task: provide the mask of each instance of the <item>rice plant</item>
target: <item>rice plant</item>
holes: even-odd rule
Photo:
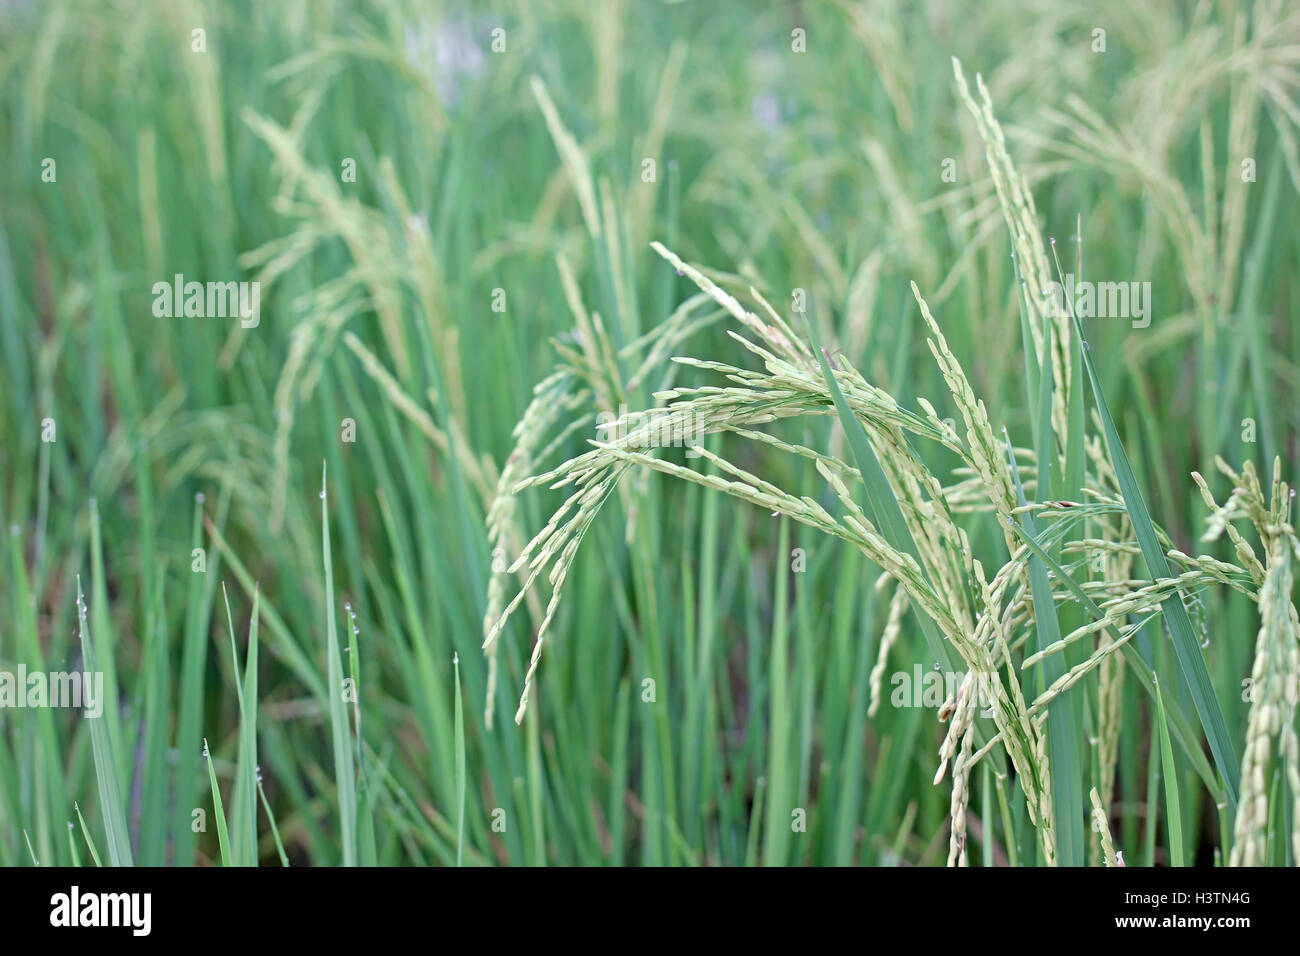
[[[283,3],[0,2],[0,586],[0,865],[319,865],[1294,865],[1300,852],[1293,498],[1300,354],[1292,307],[1300,169],[1300,15],[1286,4],[878,2],[656,4],[290,0]]]
[[[1032,400],[1039,399],[1033,448],[1016,446],[1005,431],[1000,439],[915,282],[911,288],[962,428],[947,425],[924,397],[912,411],[820,343],[810,320],[811,344],[750,285],[750,309],[718,282],[656,242],[654,250],[704,294],[739,325],[728,333],[762,369],[675,355],[671,361],[729,384],[666,387],[653,393],[656,405],[606,423],[616,437],[591,439],[592,450],[515,482],[505,475],[492,506],[488,538],[500,542],[516,496],[528,488],[564,489],[565,498],[546,523],[493,579],[495,596],[512,575],[527,576],[514,598],[485,620],[484,650],[491,661],[508,619],[546,571],[551,597],[535,634],[515,720],[523,722],[553,618],[579,546],[604,505],[620,491],[634,499],[636,471],[648,469],[722,493],[854,546],[882,572],[881,581],[893,590],[888,637],[873,672],[872,710],[902,608],[912,608],[937,662],[955,655],[966,676],[939,710],[948,727],[939,749],[936,785],[951,771],[950,865],[967,863],[966,828],[971,773],[988,757],[999,787],[1013,785],[1022,797],[1044,863],[1084,863],[1083,764],[1095,764],[1100,780],[1113,779],[1118,724],[1112,720],[1087,761],[1078,728],[1084,708],[1107,714],[1124,687],[1123,652],[1148,622],[1165,620],[1196,710],[1176,718],[1180,742],[1214,801],[1236,821],[1232,863],[1258,862],[1264,855],[1270,747],[1284,754],[1289,790],[1294,790],[1295,607],[1290,602],[1289,555],[1300,552],[1278,459],[1268,507],[1256,479],[1225,471],[1240,489],[1222,510],[1208,498],[1215,535],[1250,514],[1270,558],[1264,574],[1243,540],[1235,564],[1184,554],[1152,523],[1108,411],[1079,317],[1051,307],[1048,250],[1036,234],[1032,192],[1013,164],[982,80],[976,102],[955,59],[957,87],[979,126],[1018,265]],[[1266,696],[1251,712],[1246,761],[1240,768],[1187,615],[1186,604],[1211,585],[1234,587],[1260,604],[1263,621],[1252,679]],[[535,453],[582,385],[597,403],[620,368],[598,322],[572,294],[578,346],[558,372],[538,386],[510,461],[541,464]],[[813,462],[823,483],[814,496],[780,488],[706,446],[711,435],[753,442]],[[787,419],[834,415],[852,451],[852,462],[774,434]],[[990,513],[1004,532],[982,563],[955,514]],[[1127,655],[1159,709],[1166,778],[1175,778],[1166,709],[1156,677],[1141,658]],[[934,441],[956,458],[958,481],[944,487],[912,445]],[[680,322],[671,322],[647,343],[626,348],[629,358],[650,363],[681,341]],[[1091,787],[1099,822],[1093,842],[1109,862],[1118,858],[1103,834],[1107,809]],[[685,434],[700,468],[671,460],[653,449],[681,444]],[[1089,371],[1095,405],[1090,419],[1083,414],[1081,365]],[[1070,604],[1085,621],[1062,636],[1060,620]],[[1201,737],[1207,737],[1216,766],[1205,765]],[[1292,816],[1291,841],[1300,840],[1300,820]],[[1147,576],[1136,576],[1134,557],[1142,556]],[[994,730],[977,725],[976,714],[992,719]],[[1169,812],[1180,816],[1174,789]]]

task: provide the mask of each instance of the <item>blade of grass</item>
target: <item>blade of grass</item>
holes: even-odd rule
[[[273,812],[266,797],[261,778],[259,773],[256,783],[258,794],[269,823],[279,859],[284,868],[290,865]]]
[[[746,847],[745,860],[745,866],[750,867],[756,866],[758,862],[758,849],[766,785],[766,777],[759,777],[755,784],[750,817]]]
[[[1048,746],[1053,805],[1055,814],[1058,861],[1063,866],[1082,866],[1084,862],[1083,782],[1077,747],[1080,739],[1074,702],[1066,692],[1048,703]],[[1061,637],[1052,588],[1044,562],[1035,555],[1029,563],[1033,616],[1039,651],[1058,642]],[[1045,487],[1050,451],[1051,374],[1040,375],[1039,488]],[[1045,659],[1039,673],[1039,693],[1066,673],[1064,655],[1056,654]],[[1010,466],[1019,504],[1023,508],[1027,502],[1009,436],[1006,441]],[[1031,513],[1025,511],[1020,518],[1025,534],[1031,537],[1036,533]],[[1045,349],[1050,355],[1051,325],[1045,323]]]
[[[87,826],[79,807],[79,803],[74,802],[74,810],[77,815],[81,830],[89,851],[94,862],[97,867],[102,867],[102,863],[96,846],[90,834]]]
[[[1180,795],[1177,774],[1160,685],[1157,676],[1156,687],[1157,714],[1159,723],[1161,763],[1166,795],[1166,815],[1171,866],[1180,867],[1185,866]]]
[[[171,769],[167,756],[167,736],[170,723],[170,660],[166,649],[167,641],[165,617],[165,577],[160,565],[155,570],[155,582],[151,590],[153,605],[146,623],[147,638],[142,659],[144,690],[143,746],[137,769],[141,779],[135,784],[137,804],[132,808],[140,827],[137,844],[139,861],[142,866],[162,866],[166,857],[166,827],[144,823],[166,820]]]
[[[191,535],[191,549],[205,555],[204,572],[191,571],[184,619],[174,744],[179,755],[176,765],[172,837],[172,863],[179,865],[192,865],[197,838],[191,827],[191,811],[201,797],[202,778],[197,751],[193,746],[200,738],[205,695],[204,674],[207,662],[209,630],[221,557],[220,550],[205,551],[203,532],[204,494],[198,493],[195,497]],[[228,481],[223,487],[214,521],[215,525],[224,525],[234,487]]]
[[[457,850],[456,863],[457,867],[463,866],[463,857],[465,825],[466,781],[466,748],[459,661],[458,654],[453,654],[453,663],[455,679],[455,688],[454,741],[456,765],[457,823]]]
[[[203,755],[206,759],[213,802],[214,816],[218,834],[218,839],[221,862],[224,867],[232,866],[232,856],[226,819],[219,787],[207,740],[203,739]]]
[[[1179,590],[1175,590],[1162,604],[1165,619],[1172,636],[1175,653],[1209,744],[1216,766],[1223,778],[1230,813],[1234,816],[1239,790],[1239,772],[1237,755],[1203,657]],[[1154,579],[1171,578],[1166,559],[1128,458],[1114,424],[1078,316],[1072,316],[1079,340],[1083,364],[1090,381],[1099,418],[1102,423],[1108,450],[1122,494],[1150,576]]]
[[[95,720],[106,728],[107,751],[115,760],[122,761],[123,753],[117,674],[117,663],[113,653],[114,641],[102,536],[102,528],[97,499],[93,498],[89,502],[91,549],[91,594],[94,604],[93,611],[86,607],[87,618],[94,621],[92,642],[96,668],[87,667],[87,673],[103,672],[103,697],[100,717]],[[126,763],[115,763],[119,779],[129,771]],[[110,857],[112,853],[112,843],[110,839]]]
[[[1167,712],[1175,735],[1184,751],[1216,800],[1222,796],[1222,785],[1202,751],[1190,723],[1176,706]],[[1106,615],[1069,574],[1045,552],[1035,539],[1017,524],[1015,529],[1019,537],[1070,591],[1089,613],[1098,621]],[[1123,641],[1119,649],[1151,699],[1155,699],[1154,675],[1150,667],[1129,641],[1125,641],[1116,626],[1108,625],[1107,629],[1117,643]]]
[[[71,857],[73,866],[78,868],[82,865],[79,853],[76,846],[75,835],[75,826],[69,821],[67,832]]]
[[[256,722],[258,639],[258,600],[260,589],[255,586],[249,630],[248,654],[241,685],[239,676],[240,664],[233,621],[225,588],[223,583],[223,597],[225,601],[229,625],[232,656],[240,716],[240,724],[236,779],[237,790],[233,808],[234,831],[232,837],[234,864],[238,866],[256,866],[258,858],[257,841],[257,806],[256,785],[257,767]]]
[[[789,667],[788,577],[784,561],[777,561],[775,568],[775,595],[773,603],[772,639],[770,656],[769,733],[766,774],[768,780],[767,815],[765,824],[762,862],[764,866],[787,865],[791,838],[790,815],[795,800],[794,783],[789,774],[792,759],[790,740],[793,717],[792,712]],[[783,520],[780,525],[778,555],[788,554],[789,524]]]
[[[334,604],[335,599],[325,465],[323,461],[321,493],[322,541],[325,581],[326,615],[327,692],[329,696],[327,703],[332,733],[335,778],[340,819],[343,865],[351,867],[357,864],[356,805],[354,770],[344,686]]]
[[[247,796],[248,865],[256,867],[258,860],[257,813],[255,792],[257,788],[258,764],[257,737],[258,705],[259,611],[260,587],[255,586],[249,628],[249,634],[242,696],[244,712],[241,716],[241,736],[239,769],[242,785]]]
[[[118,761],[115,754],[108,724],[104,722],[108,717],[107,708],[109,699],[116,699],[116,694],[109,696],[107,686],[108,678],[105,674],[103,697],[100,703],[106,709],[100,718],[89,718],[93,757],[103,820],[108,842],[110,864],[114,866],[129,866],[133,864]],[[87,609],[78,574],[77,581],[77,601],[80,637],[85,668],[88,676],[104,672],[97,670],[94,643],[88,633]]]
[[[806,312],[803,319],[813,344],[813,352],[816,356],[862,478],[868,496],[867,513],[891,546],[919,560],[919,554],[896,497],[861,423],[853,413],[837,381],[813,323]],[[951,663],[943,637],[932,621],[922,612],[914,611],[934,659],[951,670]]]

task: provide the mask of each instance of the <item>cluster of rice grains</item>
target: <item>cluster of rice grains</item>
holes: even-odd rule
[[[1154,699],[1155,677],[1127,644],[1175,598],[1189,604],[1208,585],[1226,585],[1257,599],[1262,614],[1253,677],[1254,689],[1231,863],[1260,862],[1270,815],[1269,760],[1274,753],[1285,756],[1291,793],[1300,794],[1293,712],[1300,677],[1300,628],[1291,599],[1290,554],[1300,552],[1289,518],[1290,495],[1277,477],[1267,502],[1252,468],[1230,476],[1237,488],[1222,509],[1195,475],[1213,512],[1209,540],[1228,533],[1242,564],[1183,554],[1156,528],[1172,576],[1138,577],[1134,558],[1143,554],[1113,454],[1098,418],[1082,415],[1081,327],[1032,292],[1050,284],[1052,273],[1028,186],[1012,163],[983,82],[977,103],[955,63],[958,90],[977,122],[1021,277],[1025,342],[1051,386],[1039,411],[1053,462],[997,433],[918,287],[911,287],[958,418],[945,422],[923,397],[916,413],[864,378],[840,352],[833,357],[805,339],[753,286],[746,290],[754,308],[656,242],[652,248],[700,289],[659,329],[615,352],[596,315],[587,315],[566,262],[558,265],[577,324],[571,343],[558,343],[563,367],[540,385],[516,432],[517,445],[500,477],[488,521],[494,556],[513,533],[514,497],[529,488],[567,489],[567,498],[513,559],[495,561],[483,647],[494,663],[501,629],[547,568],[552,594],[539,622],[515,720],[522,721],[567,574],[591,521],[617,490],[634,510],[635,488],[619,490],[624,478],[651,470],[713,489],[847,542],[881,568],[877,588],[892,588],[885,630],[870,680],[870,715],[877,714],[888,655],[904,637],[906,612],[913,610],[937,660],[964,674],[938,713],[947,723],[934,780],[952,779],[949,865],[967,863],[966,824],[972,771],[988,757],[1001,808],[1020,791],[1045,863],[1060,862],[1049,740],[1049,704],[1096,671],[1089,688],[1097,785],[1090,789],[1093,861],[1123,866],[1107,822],[1118,757],[1123,686],[1132,671]],[[631,390],[617,383],[622,358],[638,361],[637,382],[688,335],[722,315],[740,324],[727,333],[754,358],[755,368],[679,356],[670,361],[722,381],[656,391],[657,407],[623,414],[582,454],[526,478],[574,432],[591,426],[590,405],[607,410]],[[816,499],[778,487],[701,444],[693,445],[697,468],[658,455],[652,436],[680,429],[752,442],[811,461],[839,506],[835,515]],[[865,433],[873,470],[761,430],[781,418],[836,415],[840,400],[852,415],[840,424]],[[992,575],[976,556],[956,515],[991,514],[1004,532]],[[1222,800],[1224,791],[1186,720],[1174,713],[1171,726],[1210,792]],[[1070,447],[1081,462],[1076,501],[1048,500],[1046,469],[1070,470]],[[914,439],[937,443],[957,458],[951,484],[940,482],[912,446]],[[882,475],[903,525],[885,521],[871,482]],[[1086,621],[1063,635],[1057,627],[1057,604],[1081,607]],[[1241,517],[1253,523],[1265,547],[1262,563],[1231,522]],[[1046,561],[1043,593],[1033,585],[1034,562]],[[1296,805],[1292,838],[1300,858],[1300,809]],[[507,603],[507,584],[516,577],[523,584]],[[582,158],[561,149],[572,171]],[[1078,793],[1079,824],[1088,815]]]
[[[1291,808],[1293,852],[1300,856],[1300,815],[1300,754],[1294,720],[1300,675],[1300,619],[1292,600],[1291,556],[1300,557],[1300,542],[1290,521],[1294,493],[1281,478],[1281,461],[1276,459],[1270,492],[1266,496],[1254,467],[1248,461],[1239,475],[1219,459],[1215,464],[1235,485],[1229,499],[1220,508],[1200,475],[1193,475],[1212,514],[1204,540],[1213,541],[1227,534],[1242,564],[1249,573],[1259,607],[1260,624],[1247,696],[1251,702],[1242,769],[1242,790],[1230,859],[1231,865],[1257,865],[1266,862],[1270,816],[1285,815],[1286,809],[1270,802],[1271,758],[1276,754],[1285,766],[1287,788],[1296,804]],[[1232,522],[1247,521],[1255,528],[1266,554],[1263,563]]]

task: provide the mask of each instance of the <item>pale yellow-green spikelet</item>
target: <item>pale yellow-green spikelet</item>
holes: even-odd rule
[[[1107,814],[1096,787],[1090,790],[1090,798],[1092,806],[1093,829],[1098,838],[1100,849],[1107,867],[1115,867],[1124,865],[1115,851]]]

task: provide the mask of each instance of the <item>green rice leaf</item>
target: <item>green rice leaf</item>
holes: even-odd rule
[[[1223,778],[1230,814],[1234,816],[1239,790],[1239,761],[1201,651],[1179,591],[1174,591],[1162,604],[1165,620],[1171,632],[1176,656],[1210,747],[1215,764]],[[1113,421],[1078,316],[1073,316],[1084,366],[1089,378],[1109,453],[1122,494],[1150,576],[1154,579],[1170,578],[1170,571],[1145,502]]]
[[[804,320],[818,361],[840,421],[861,474],[868,498],[866,512],[888,543],[897,550],[920,560],[917,547],[889,482],[861,423],[853,413],[836,379],[813,323],[805,313]],[[926,614],[916,611],[915,615],[921,627],[931,653],[935,659],[951,669],[951,663],[946,644],[938,629]]]
[[[225,813],[222,798],[210,752],[207,739],[203,740],[203,753],[207,763],[211,791],[213,802],[214,816],[218,834],[219,849],[222,865],[227,867],[232,865],[233,858]]]
[[[1162,774],[1164,778],[1166,798],[1166,816],[1171,866],[1184,867],[1184,845],[1182,827],[1181,805],[1177,769],[1175,764],[1163,699],[1158,679],[1156,679],[1156,695],[1159,730]]]
[[[106,831],[110,866],[132,866],[133,862],[122,788],[118,770],[119,765],[114,750],[108,724],[107,702],[109,698],[107,692],[108,678],[105,674],[105,712],[98,718],[89,718],[93,758],[104,826]],[[98,673],[94,644],[89,635],[86,604],[78,575],[77,583],[79,632],[86,674]]]

